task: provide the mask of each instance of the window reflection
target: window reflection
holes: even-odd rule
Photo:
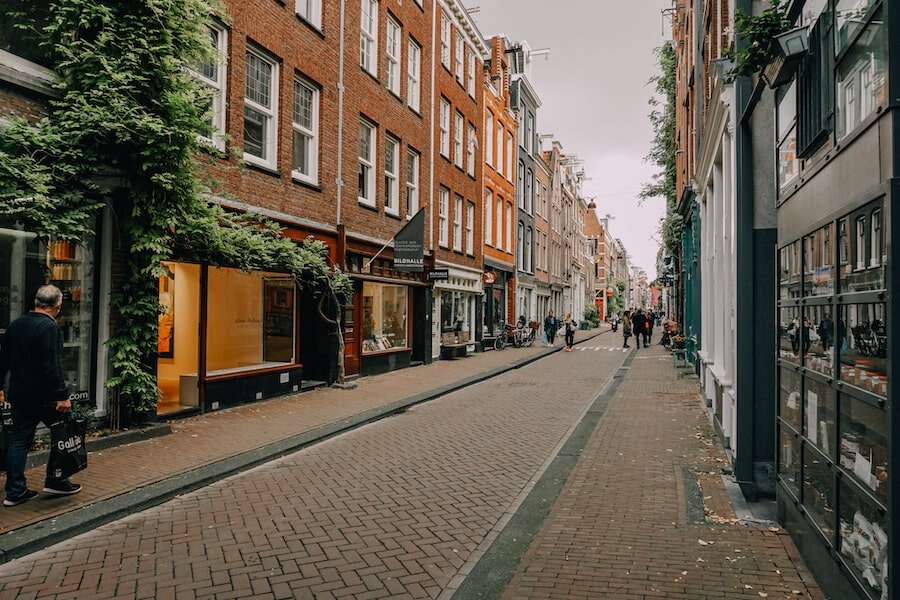
[[[885,289],[884,267],[886,260],[885,251],[882,202],[876,201],[839,220],[839,242],[841,265],[841,283],[840,288],[842,292],[854,292]]]
[[[827,462],[821,459],[818,454],[805,447],[804,454],[802,503],[818,527],[829,540],[833,537],[835,523],[834,508],[835,492],[834,488],[835,483]]]
[[[887,397],[887,364],[886,305],[882,303],[868,303],[866,304],[848,304],[842,308],[842,315],[837,329],[841,351],[840,359],[841,369],[840,376],[842,380],[876,394]]]
[[[836,434],[836,394],[830,387],[811,379],[805,379],[804,413],[805,417],[804,432],[808,440],[814,444],[826,455],[832,456],[835,448],[834,442]]]
[[[790,369],[783,368],[779,370],[781,374],[780,381],[780,410],[779,414],[782,420],[789,424],[798,432],[802,431],[801,422],[801,400],[800,379],[798,374]]]
[[[780,434],[781,443],[778,466],[778,472],[782,480],[793,493],[798,497],[800,493],[801,470],[800,443],[799,437],[788,429],[782,427]]]
[[[800,315],[798,307],[785,307],[780,310],[779,329],[779,357],[793,363],[799,364],[799,351],[802,344],[801,335]]]
[[[874,114],[877,108],[885,105],[885,70],[883,28],[880,10],[878,15],[867,25],[839,63],[837,73],[837,117],[836,121],[838,139],[852,132],[870,115]],[[838,12],[837,47],[841,48],[847,44],[856,31],[863,26],[863,16],[866,11],[866,7],[855,10],[847,10]]]
[[[869,505],[845,482],[840,482],[840,551],[857,575],[868,585],[870,590],[876,593],[875,597],[888,598],[888,534],[889,530],[886,513]]]
[[[804,287],[805,295],[828,295],[834,292],[833,238],[834,224],[830,223],[804,238]]]
[[[887,428],[883,410],[865,402],[848,396],[842,396],[840,421],[841,427],[840,456],[840,465],[855,476],[860,483],[885,500],[887,493],[888,464],[887,455]]]

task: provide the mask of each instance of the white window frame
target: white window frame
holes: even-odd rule
[[[295,5],[295,13],[304,20],[318,29],[322,28],[322,7],[321,0],[296,0]]]
[[[504,243],[503,228],[503,216],[505,200],[498,194],[496,198],[496,221],[495,228],[496,226],[495,247],[502,250],[509,250]]]
[[[294,81],[294,109],[292,113],[292,120],[293,136],[292,143],[294,150],[292,157],[292,178],[314,184],[318,183],[319,106],[320,96],[320,89],[305,79],[298,77]],[[309,122],[298,121],[298,86],[309,93],[309,106],[304,108],[309,111]],[[308,163],[305,171],[295,163],[297,136],[305,138],[307,142],[306,153]]]
[[[450,157],[450,103],[445,99],[441,97],[440,104],[439,124],[440,130],[440,154],[449,159]]]
[[[454,125],[454,142],[453,161],[456,166],[462,169],[463,167],[463,146],[464,124],[464,119],[463,114],[457,111],[455,114]]]
[[[456,38],[454,71],[457,82],[461,85],[464,85],[465,49],[465,41],[462,33],[457,32]]]
[[[384,208],[386,214],[399,215],[399,167],[400,141],[391,136],[386,136],[385,143],[385,158],[384,179],[385,183],[384,196]]]
[[[418,113],[421,109],[421,46],[411,38],[408,43],[407,88],[407,105]]]
[[[247,62],[245,70],[244,112],[245,121],[248,110],[258,114],[264,119],[263,129],[265,138],[262,142],[262,156],[257,156],[246,151],[246,121],[244,127],[244,148],[243,157],[246,162],[274,170],[277,166],[277,140],[279,63],[270,54],[254,46],[248,46],[245,54]],[[259,102],[262,98],[255,99],[248,97],[248,90],[247,86],[251,72],[249,65],[251,56],[256,60],[269,67],[269,79],[267,87],[267,104]]]
[[[191,74],[211,90],[210,100],[211,104],[209,117],[210,135],[199,135],[199,140],[203,143],[223,151],[225,150],[225,110],[227,82],[227,29],[217,23],[213,22],[208,24],[212,37],[211,42],[215,63],[202,63],[195,69],[190,70]],[[205,71],[208,66],[211,72],[209,76]]]
[[[511,253],[513,250],[512,225],[513,223],[513,212],[512,203],[506,202],[506,245],[505,250]]]
[[[440,48],[441,52],[441,64],[449,69],[450,67],[450,46],[451,24],[450,19],[446,13],[442,11],[441,14],[441,35],[440,40],[441,44]]]
[[[514,162],[513,151],[513,135],[511,132],[507,132],[505,153],[506,163],[506,177],[508,181],[513,182],[515,176],[513,166]]]
[[[386,23],[386,38],[385,49],[387,61],[386,74],[386,86],[388,90],[398,96],[400,95],[400,52],[402,36],[402,30],[400,24],[389,16]]]
[[[870,216],[870,241],[869,239],[870,250],[869,267],[876,267],[882,264],[882,258],[881,241],[883,234],[882,211],[879,209],[872,212]]]
[[[486,187],[485,194],[485,221],[484,225],[485,237],[485,244],[493,246],[494,245],[493,216],[494,212],[493,197],[493,191]]]
[[[366,120],[361,120],[359,135],[359,176],[358,202],[364,205],[376,207],[375,187],[375,164],[377,132],[375,125]],[[368,136],[368,143],[364,143],[364,136]]]
[[[454,200],[453,229],[453,251],[462,252],[462,221],[464,200],[462,196],[455,195]]]
[[[467,127],[467,157],[466,168],[467,174],[473,177],[475,176],[475,164],[476,160],[475,151],[477,147],[477,140],[475,126],[468,122]]]
[[[494,119],[493,114],[490,110],[486,111],[485,142],[485,159],[487,164],[494,168],[495,168],[494,144]]]
[[[416,214],[419,209],[419,180],[420,154],[412,149],[407,149],[406,180],[407,216],[410,217]]]
[[[476,90],[476,56],[473,49],[469,47],[468,54],[467,88],[468,93],[470,97],[475,98]]]
[[[378,0],[361,0],[361,22],[360,45],[360,66],[365,70],[374,76],[377,76],[378,37]]]
[[[466,207],[466,240],[465,244],[466,248],[466,254],[470,256],[474,256],[474,231],[475,209],[475,203],[467,200]]]
[[[856,263],[856,270],[862,270],[866,268],[866,251],[868,250],[868,246],[866,238],[867,230],[866,231],[867,221],[866,216],[862,215],[857,217],[854,224],[856,231],[856,246],[857,250]]]
[[[449,190],[443,187],[439,189],[439,231],[438,242],[440,247],[446,248],[448,247],[449,225],[449,214]]]

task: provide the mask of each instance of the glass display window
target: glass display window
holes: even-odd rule
[[[807,439],[827,456],[834,456],[836,433],[836,392],[829,386],[809,378],[804,378],[804,427],[803,432]]]
[[[797,432],[802,432],[801,412],[802,408],[801,382],[799,374],[792,369],[785,368],[781,368],[779,378],[780,394],[779,415],[784,422],[788,424]]]
[[[834,534],[835,522],[835,479],[827,461],[821,458],[821,454],[804,447],[802,504],[816,525],[830,544]]]
[[[779,310],[780,315],[779,320],[779,358],[800,365],[800,350],[803,346],[801,313],[799,308],[791,306],[789,307],[784,307]]]
[[[407,286],[367,282],[363,282],[362,329],[363,333],[362,348],[363,354],[408,347],[408,290]]]
[[[804,358],[804,364],[807,368],[832,378],[834,371],[834,359],[835,321],[832,316],[831,307],[826,305],[815,305],[807,307],[809,326],[807,333],[809,340],[808,349]]]
[[[840,466],[851,474],[865,487],[869,488],[876,496],[886,500],[887,496],[888,463],[887,454],[887,415],[883,409],[847,395],[842,395],[840,422],[841,429],[840,452]]]
[[[861,581],[865,583],[874,597],[889,598],[888,579],[888,539],[889,526],[885,511],[870,505],[846,482],[840,481],[840,553]]]
[[[460,332],[466,332],[470,331],[470,324],[472,323],[474,307],[474,298],[472,294],[456,291],[450,291],[446,290],[441,292],[441,329],[442,333],[453,331]]]
[[[888,379],[887,358],[886,303],[859,303],[844,305],[841,309],[841,318],[837,325],[840,354],[840,379],[846,382],[883,397],[887,396]]]
[[[492,313],[491,311],[492,321],[492,332],[499,332],[503,330],[507,321],[506,312],[506,290],[500,287],[493,287],[491,291]]]
[[[800,494],[801,470],[801,443],[799,435],[789,429],[782,426],[780,429],[780,450],[778,460],[778,473],[782,481],[798,499]]]
[[[834,293],[835,286],[834,282],[835,274],[833,253],[834,233],[834,226],[832,222],[803,238],[804,258],[804,296],[829,295]]]

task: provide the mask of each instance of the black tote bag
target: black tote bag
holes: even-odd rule
[[[86,468],[88,462],[85,441],[87,422],[83,419],[75,419],[70,416],[50,425],[51,439],[51,445],[48,466],[48,477],[55,479],[62,479]]]

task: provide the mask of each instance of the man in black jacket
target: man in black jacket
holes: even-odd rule
[[[62,333],[56,321],[62,306],[62,292],[54,285],[44,285],[35,293],[34,310],[10,322],[0,349],[0,388],[9,373],[8,400],[11,406],[12,424],[11,439],[7,454],[7,473],[4,506],[15,506],[38,496],[37,492],[27,489],[25,474],[27,454],[33,444],[37,425],[42,422],[49,427],[71,411],[71,403],[60,364],[63,345]],[[52,478],[49,466],[43,492],[53,495],[70,495],[79,492],[82,487],[64,478]],[[0,401],[5,399],[0,389]]]

